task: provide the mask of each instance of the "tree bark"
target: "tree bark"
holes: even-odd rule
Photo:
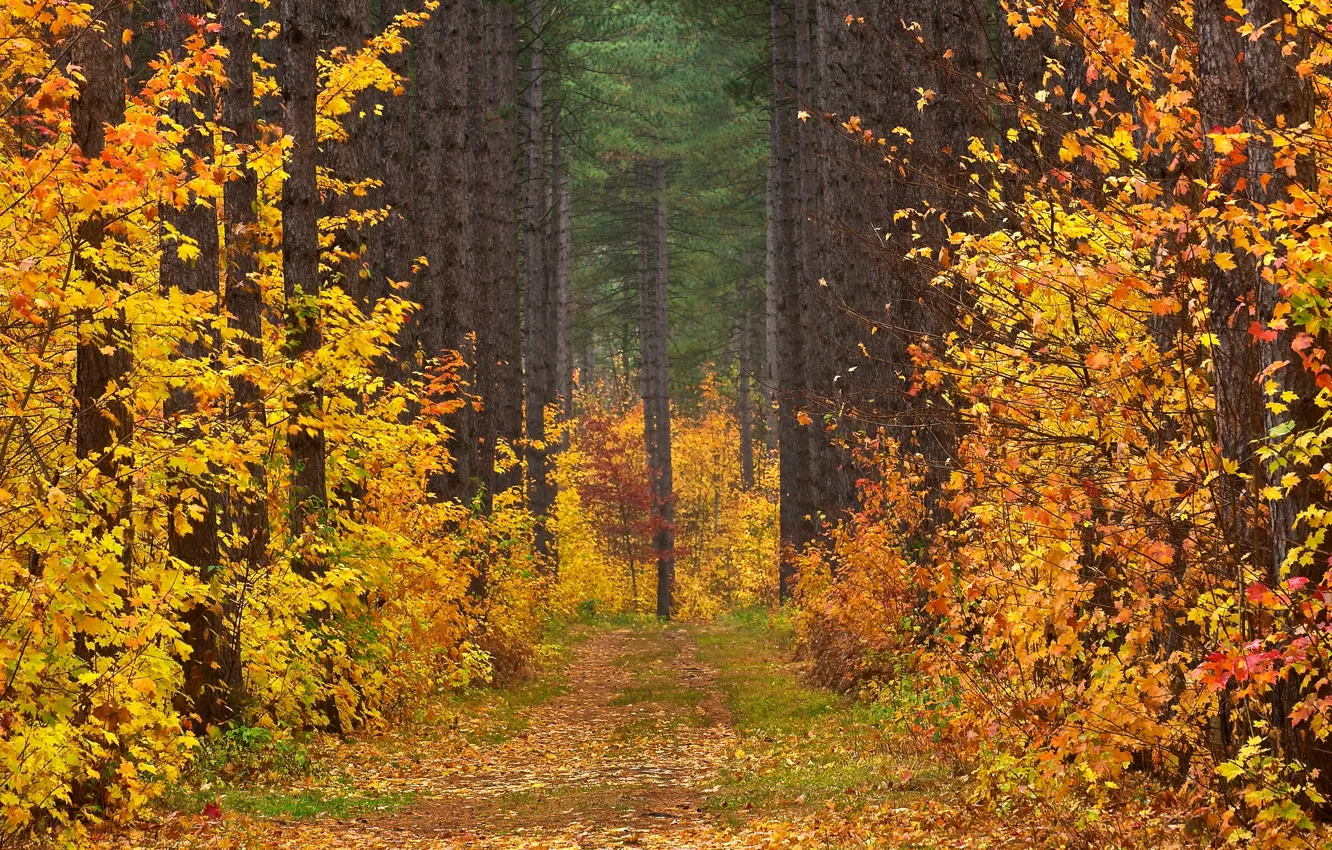
[[[751,394],[752,346],[752,317],[747,313],[742,318],[739,325],[737,345],[739,365],[739,371],[737,385],[737,416],[739,428],[740,442],[739,450],[742,487],[747,490],[754,486],[754,471]]]
[[[467,147],[471,227],[475,251],[472,267],[472,289],[476,296],[474,392],[481,399],[482,407],[475,415],[476,465],[472,493],[480,497],[482,512],[489,513],[493,503],[496,420],[494,404],[497,357],[496,338],[503,318],[484,308],[499,288],[499,269],[484,256],[487,249],[493,252],[502,238],[497,226],[495,172],[491,165],[495,134],[494,116],[497,112],[491,78],[496,72],[496,7],[484,0],[469,0],[473,35],[469,40]],[[484,595],[485,577],[479,570],[471,588],[474,596]]]
[[[222,43],[229,53],[224,65],[229,85],[222,94],[221,113],[225,141],[237,152],[237,171],[224,186],[223,215],[225,239],[225,302],[229,325],[237,334],[238,354],[253,365],[263,362],[263,302],[258,280],[258,251],[263,242],[258,223],[258,176],[248,163],[256,142],[253,59],[253,25],[249,17],[253,7],[250,0],[220,0],[218,7]],[[266,468],[261,458],[253,458],[244,464],[248,481],[228,494],[228,522],[239,544],[230,553],[231,559],[253,573],[267,565],[269,526]],[[221,676],[233,698],[241,687],[242,661],[240,652],[239,609],[233,604],[224,604],[220,647]],[[264,427],[264,401],[258,386],[242,372],[231,380],[232,408],[247,432]]]
[[[804,229],[796,224],[807,215],[797,188],[800,159],[795,139],[799,70],[808,66],[809,34],[802,40],[796,37],[797,18],[790,3],[775,0],[773,7],[774,81],[774,148],[781,202],[776,214],[780,233],[777,284],[777,362],[780,426],[780,499],[779,518],[781,549],[779,565],[779,595],[784,602],[793,595],[796,576],[796,557],[813,538],[813,506],[810,502],[810,433],[799,420],[801,414],[808,416],[803,399],[806,391],[805,361],[806,311],[802,287],[803,263],[797,246],[803,242]],[[792,53],[806,52],[805,62],[785,66],[776,64],[783,44],[791,46]],[[808,8],[798,20],[808,30]],[[795,0],[798,5],[809,0]]]
[[[653,545],[657,560],[656,614],[667,619],[671,617],[674,579],[674,511],[670,409],[669,325],[668,321],[669,279],[666,163],[659,159],[639,166],[639,183],[651,201],[641,206],[640,255],[640,354],[643,382],[645,445],[652,496]]]
[[[550,211],[552,240],[549,260],[551,268],[551,333],[554,388],[551,397],[559,400],[564,418],[568,418],[572,411],[572,376],[573,370],[571,338],[570,292],[572,268],[572,181],[565,162],[562,132],[562,104],[552,106],[551,158],[551,190],[553,203]]]
[[[1315,530],[1300,515],[1318,501],[1321,490],[1309,465],[1294,459],[1283,434],[1304,435],[1316,429],[1323,416],[1318,404],[1319,390],[1312,372],[1304,366],[1294,342],[1303,329],[1295,322],[1278,322],[1278,306],[1289,303],[1289,293],[1285,290],[1282,243],[1301,236],[1283,228],[1258,233],[1275,248],[1261,257],[1248,250],[1235,256],[1244,291],[1255,295],[1259,323],[1273,336],[1258,343],[1258,363],[1263,383],[1276,385],[1260,398],[1263,432],[1270,447],[1282,453],[1286,463],[1268,478],[1294,473],[1301,479],[1269,502],[1271,545],[1267,582],[1275,588],[1293,574],[1322,582],[1328,562],[1327,543],[1304,555],[1299,552]],[[1294,191],[1316,189],[1315,161],[1307,152],[1284,164],[1277,161],[1293,152],[1282,145],[1294,135],[1288,129],[1314,125],[1314,84],[1296,69],[1312,50],[1308,33],[1299,33],[1291,9],[1284,0],[1250,0],[1245,21],[1254,33],[1244,40],[1241,67],[1244,110],[1243,129],[1249,134],[1242,197],[1255,219],[1290,202]],[[1293,727],[1289,716],[1304,689],[1297,680],[1284,677],[1274,682],[1271,697],[1274,724],[1289,755],[1315,772],[1317,789],[1326,795],[1332,787],[1332,749],[1307,727]],[[1311,345],[1326,348],[1326,333],[1319,333]],[[1284,409],[1269,402],[1285,401]]]
[[[1216,425],[1220,456],[1214,489],[1220,528],[1227,543],[1238,553],[1247,547],[1255,548],[1255,560],[1263,560],[1256,540],[1250,539],[1248,519],[1256,512],[1251,493],[1247,493],[1240,472],[1250,471],[1258,481],[1262,476],[1252,448],[1260,432],[1261,413],[1254,378],[1258,370],[1257,352],[1249,334],[1246,308],[1251,284],[1239,268],[1227,271],[1212,263],[1207,268],[1210,329],[1218,341],[1213,356],[1213,383],[1216,400]],[[1239,57],[1244,48],[1225,0],[1198,0],[1195,10],[1195,27],[1198,43],[1199,111],[1204,128],[1237,126],[1242,116],[1243,90]],[[1238,173],[1217,173],[1224,157],[1218,154],[1211,139],[1203,138],[1209,179],[1220,179],[1214,189],[1222,199],[1234,192]],[[1213,228],[1209,248],[1213,254],[1235,251],[1224,228]]]
[[[777,333],[778,309],[781,276],[789,274],[790,270],[786,262],[788,244],[782,244],[787,232],[780,220],[787,201],[782,195],[785,189],[781,182],[781,157],[778,152],[778,133],[784,128],[778,127],[778,111],[774,102],[774,115],[772,119],[772,159],[769,166],[767,181],[767,230],[766,239],[762,374],[760,388],[763,402],[764,440],[769,451],[777,448],[779,424],[777,403],[779,338]],[[774,67],[778,62],[774,56]]]
[[[75,265],[82,277],[105,294],[107,306],[99,310],[85,309],[76,314],[79,332],[76,350],[74,397],[76,457],[94,463],[98,478],[88,490],[94,492],[91,512],[97,537],[117,539],[126,573],[132,572],[132,529],[130,524],[133,416],[122,394],[124,382],[133,365],[130,330],[121,301],[130,282],[127,276],[102,260],[107,255],[122,253],[119,236],[101,215],[94,213],[78,227]],[[90,28],[74,37],[71,60],[81,68],[86,81],[71,106],[73,140],[82,158],[91,161],[102,156],[106,142],[105,127],[122,122],[125,113],[124,56],[120,37],[128,21],[128,6],[110,2]],[[93,652],[84,634],[77,636],[79,657],[90,658]]]
[[[287,355],[295,360],[309,359],[321,345],[318,217],[320,206],[316,177],[317,20],[315,0],[284,0],[284,133],[293,140],[282,197],[283,231],[283,264]],[[288,435],[291,468],[290,525],[292,538],[298,542],[316,525],[326,506],[326,447],[322,421],[322,388],[314,380],[293,390]],[[323,574],[327,566],[299,550],[293,566],[300,575],[313,579]]]
[[[924,150],[918,153],[927,186],[922,193],[932,208],[919,228],[932,255],[915,275],[915,319],[909,330],[909,341],[934,356],[944,353],[950,333],[965,332],[958,320],[959,309],[971,299],[960,280],[948,287],[935,280],[936,273],[945,269],[940,260],[949,249],[950,230],[960,232],[977,227],[966,215],[976,206],[968,170],[959,166],[958,159],[973,139],[985,135],[986,121],[978,106],[985,98],[979,82],[989,63],[988,19],[971,0],[937,0],[926,32],[937,97],[922,115]],[[913,422],[918,450],[924,462],[924,499],[927,510],[923,558],[933,543],[933,533],[951,517],[945,488],[954,469],[962,424],[941,388],[928,386],[916,368],[912,376]],[[909,179],[900,194],[904,202],[912,189]]]
[[[420,241],[429,263],[424,275],[427,304],[422,325],[423,347],[428,360],[450,350],[461,354],[466,365],[462,380],[471,385],[475,354],[472,343],[476,300],[472,270],[467,139],[469,26],[468,0],[444,0],[432,14],[422,35],[422,60],[418,75],[420,98],[418,129],[422,143],[421,177],[429,191],[418,191],[418,225],[424,229]],[[454,469],[431,477],[430,488],[435,498],[468,501],[473,491],[477,455],[474,412],[468,404],[455,413],[449,447]],[[428,137],[430,162],[426,163]]]
[[[324,144],[321,151],[321,164],[329,176],[343,185],[343,191],[328,194],[324,214],[343,220],[335,236],[327,284],[339,286],[368,314],[378,295],[368,273],[367,230],[351,221],[351,214],[364,204],[353,191],[356,184],[376,174],[375,142],[370,125],[373,108],[364,102],[353,103],[350,112],[339,118],[347,137],[343,140]],[[319,6],[323,51],[336,61],[344,61],[361,51],[372,34],[371,4],[365,0],[323,0]],[[361,101],[368,101],[376,95],[373,89],[360,94]]]
[[[387,209],[387,217],[379,227],[370,290],[374,298],[395,293],[395,286],[410,282],[417,249],[413,196],[413,178],[416,160],[413,108],[419,95],[413,82],[413,57],[420,54],[420,48],[414,44],[402,52],[384,57],[388,67],[403,78],[404,92],[385,98],[377,141],[378,172],[383,183],[378,193],[379,205]],[[421,318],[419,310],[407,318],[385,363],[385,375],[397,383],[407,382],[415,371]],[[404,10],[404,0],[383,0],[381,19],[385,25]],[[420,303],[425,301],[419,278],[406,293],[407,297]]]
[[[523,355],[522,298],[518,267],[519,246],[518,123],[517,118],[518,20],[516,7],[510,3],[499,3],[491,7],[496,18],[495,70],[491,77],[491,99],[495,132],[490,161],[495,192],[493,203],[495,238],[492,260],[495,270],[495,290],[492,294],[496,369],[492,392],[496,439],[516,451],[520,448],[524,430],[523,405]],[[492,473],[495,493],[522,484],[522,469],[515,465],[504,473]]]
[[[547,279],[546,237],[543,226],[547,212],[544,143],[546,137],[543,112],[544,40],[545,20],[542,0],[525,0],[531,34],[528,74],[523,110],[526,150],[524,185],[523,233],[525,261],[524,291],[524,362],[526,397],[526,450],[529,508],[536,519],[536,549],[539,554],[548,555],[551,550],[551,535],[546,521],[554,501],[553,486],[549,480],[544,416],[549,397],[552,364],[549,359],[550,307]]]
[[[163,289],[179,291],[185,298],[212,295],[214,311],[220,293],[217,209],[189,197],[181,210],[164,198],[160,211],[164,235],[167,227],[175,228],[178,238],[161,240],[160,276]],[[209,584],[220,563],[218,524],[220,500],[209,474],[194,476],[168,466],[167,539],[169,555],[192,569],[202,583]],[[192,649],[183,665],[185,713],[195,713],[203,727],[225,720],[229,712],[216,651],[221,618],[211,599],[197,604],[184,614],[185,640]],[[195,21],[205,19],[208,4],[202,0],[159,0],[155,8],[157,52],[178,61],[183,58],[186,41],[196,33]],[[202,163],[211,164],[214,158],[212,133],[194,115],[212,112],[201,93],[170,106],[171,119],[183,129],[182,154],[184,174],[190,174]],[[188,386],[173,387],[162,410],[183,452],[202,437],[197,421],[200,412],[196,396]],[[217,337],[205,316],[183,329],[173,357],[178,360],[211,361],[216,355]],[[180,259],[179,247],[192,244],[198,252],[191,262]]]

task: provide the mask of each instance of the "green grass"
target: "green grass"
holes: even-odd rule
[[[414,792],[375,794],[364,794],[326,790],[304,791],[252,788],[239,788],[214,793],[197,789],[177,793],[162,802],[171,810],[194,815],[201,814],[210,803],[216,803],[222,811],[247,815],[288,820],[302,820],[323,817],[346,819],[369,813],[393,812],[411,804],[418,797]]]
[[[622,656],[614,660],[614,665],[632,673],[639,674],[648,672],[663,665],[675,657],[677,651],[674,644],[630,653]]]
[[[895,755],[887,744],[892,734],[893,713],[885,707],[853,700],[804,683],[793,663],[792,630],[787,619],[760,611],[741,611],[713,625],[693,628],[702,661],[718,671],[718,681],[745,751],[725,772],[720,791],[711,797],[711,805],[738,820],[758,811],[782,808],[813,808],[831,801],[851,805],[909,798],[947,778],[947,771],[938,764],[912,762]]]
[[[612,704],[622,706],[653,703],[674,708],[692,710],[702,703],[707,696],[703,690],[685,687],[676,682],[663,678],[658,680],[630,686],[624,689],[612,700]]]
[[[476,689],[467,691],[452,698],[450,708],[457,715],[472,718],[482,717],[481,723],[459,730],[464,738],[475,745],[496,745],[510,739],[527,729],[529,724],[525,714],[527,710],[546,703],[568,692],[569,684],[562,675],[552,671],[521,684],[502,689]]]

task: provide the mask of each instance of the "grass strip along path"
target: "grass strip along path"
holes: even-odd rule
[[[318,743],[293,777],[292,764],[237,783],[217,775],[169,798],[167,810],[154,822],[104,836],[100,846],[135,848],[542,848],[899,847],[906,848],[1071,846],[1096,838],[1082,825],[987,810],[963,803],[968,781],[938,755],[940,749],[928,736],[894,734],[906,719],[887,702],[861,703],[804,684],[784,630],[759,611],[707,625],[650,625],[592,630],[541,678],[513,689],[475,693],[453,708],[455,721],[422,724],[416,732]]]

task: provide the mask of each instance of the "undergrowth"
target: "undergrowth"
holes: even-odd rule
[[[829,803],[850,806],[918,798],[927,791],[935,795],[952,787],[950,767],[906,745],[903,739],[905,711],[913,697],[908,689],[899,694],[885,692],[879,700],[855,700],[807,683],[794,660],[794,632],[788,615],[747,608],[723,617],[717,624],[692,627],[704,663],[718,671],[718,681],[741,742],[710,803],[734,822],[765,812],[793,808],[811,810]]]

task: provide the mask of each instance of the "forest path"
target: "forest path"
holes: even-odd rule
[[[483,753],[474,771],[445,778],[428,790],[421,804],[353,827],[354,831],[406,846],[485,847],[524,844],[559,846],[688,846],[699,838],[709,847],[714,819],[705,812],[708,783],[736,747],[724,701],[715,686],[715,673],[699,663],[697,647],[686,630],[604,631],[577,648],[566,673],[567,692],[525,712],[526,730]]]
[[[129,850],[221,850],[343,848],[350,850],[537,850],[902,847],[1031,847],[1042,842],[989,818],[977,824],[974,810],[959,804],[960,780],[941,759],[924,726],[907,734],[884,734],[912,718],[891,719],[876,705],[849,700],[808,684],[792,657],[790,634],[760,615],[703,625],[644,624],[633,630],[594,630],[572,648],[564,663],[521,687],[477,692],[414,727],[345,739],[327,738],[311,751],[315,767],[305,779],[276,777],[260,786],[226,783],[197,790],[213,803],[213,812],[179,809],[134,829],[105,835],[95,846]]]

